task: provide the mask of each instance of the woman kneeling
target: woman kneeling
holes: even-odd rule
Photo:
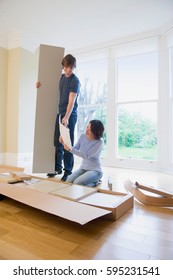
[[[86,129],[86,133],[83,133],[79,138],[75,146],[71,149],[65,145],[64,146],[65,149],[78,156],[82,158],[83,158],[82,163],[79,169],[74,172],[68,177],[67,182],[69,182],[75,184],[94,187],[94,186],[98,185],[99,181],[102,177],[103,173],[102,172],[100,157],[102,149],[104,144],[102,136],[104,131],[104,127],[101,121],[97,120],[91,120]]]

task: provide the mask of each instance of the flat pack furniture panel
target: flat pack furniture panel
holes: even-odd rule
[[[62,68],[61,64],[64,54],[64,48],[50,46],[44,45],[40,45],[39,67],[38,80],[41,84],[37,91],[36,109],[35,124],[34,144],[33,159],[33,173],[42,173],[52,171],[54,171],[54,162],[55,152],[53,140],[54,136],[55,122],[57,113],[59,98],[59,81],[61,77],[62,73]]]
[[[70,186],[64,183],[58,183],[45,180],[41,180],[33,184],[28,185],[28,187],[35,190],[36,191],[47,193],[49,193],[53,191],[57,191],[67,187]]]
[[[43,211],[56,215],[60,217],[83,225],[95,219],[106,215],[112,212],[111,211],[94,207],[88,205],[82,204],[68,200],[42,192],[38,192],[34,190],[27,188],[21,188],[14,185],[5,184],[0,182],[0,194],[8,197],[15,200]]]
[[[111,208],[115,207],[120,200],[120,199],[124,198],[124,194],[123,196],[118,195],[106,194],[98,192],[96,193],[95,193],[79,201],[86,204],[88,204],[103,207],[107,207]]]
[[[98,189],[98,193],[92,195],[85,198],[81,200],[79,200],[80,203],[84,203],[85,204],[90,205],[111,211],[111,215],[110,213],[106,218],[116,221],[118,219],[130,209],[133,207],[133,197],[131,194],[127,194],[118,192],[111,191],[100,189]]]
[[[76,201],[94,193],[98,190],[90,187],[88,187],[77,185],[71,185],[71,186],[64,188],[60,190],[51,192],[51,194],[56,195],[63,198],[71,200]]]

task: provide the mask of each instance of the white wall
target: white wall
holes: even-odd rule
[[[19,75],[20,75],[19,98],[18,124],[18,153],[33,153],[34,137],[35,112],[36,108],[36,96],[37,92],[36,87],[36,83],[38,75],[38,66],[39,52],[39,48],[34,54],[24,49],[20,49],[20,71]]]
[[[7,88],[7,74],[8,56],[8,52],[6,49],[2,48],[0,48],[0,154],[4,154],[6,151],[6,106],[7,100],[6,96]]]

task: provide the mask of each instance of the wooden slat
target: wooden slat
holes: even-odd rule
[[[142,189],[146,191],[154,193],[160,195],[164,197],[171,198],[173,197],[173,194],[169,192],[159,189],[153,188],[155,187],[150,187],[142,185],[137,182],[134,184],[140,189]]]

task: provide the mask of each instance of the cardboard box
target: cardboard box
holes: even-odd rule
[[[72,201],[56,196],[43,192],[39,192],[22,185],[21,187],[19,186],[2,183],[0,183],[0,194],[30,206],[46,212],[77,223],[83,225],[95,219],[111,213],[110,211],[98,208]]]
[[[0,195],[3,195],[20,202],[41,210],[58,216],[63,218],[83,225],[95,219],[100,217],[104,217],[112,220],[116,220],[129,210],[133,205],[133,196],[130,194],[115,192],[96,188],[91,192],[86,191],[89,187],[80,186],[80,190],[82,187],[86,195],[80,199],[76,201],[71,201],[71,198],[67,199],[52,193],[51,194],[52,190],[69,189],[70,187],[74,188],[75,187],[68,184],[60,182],[52,182],[48,180],[44,180],[43,181],[41,177],[39,182],[35,182],[31,185],[29,185],[29,182],[25,184],[23,183],[14,184],[0,183]]]

